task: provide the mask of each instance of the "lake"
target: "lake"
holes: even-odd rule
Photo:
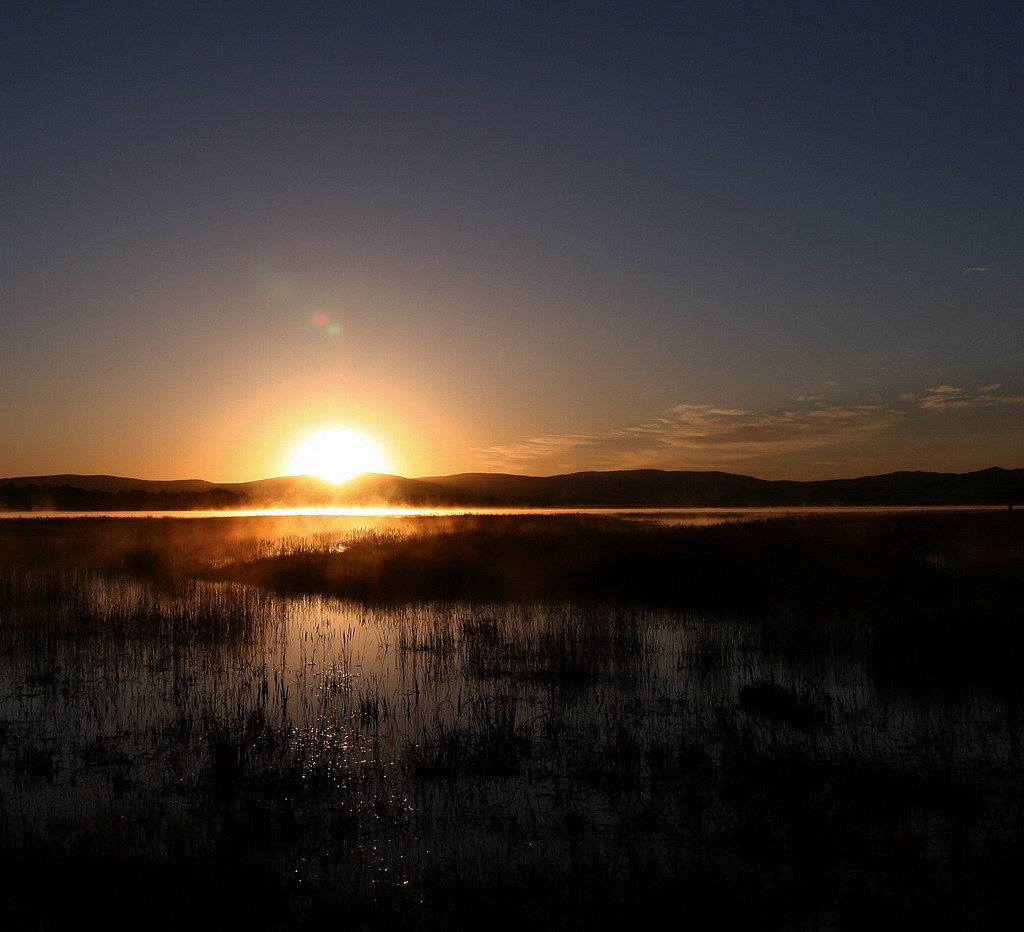
[[[885,514],[972,511],[1004,511],[1004,505],[985,505],[973,506],[951,505],[947,506],[867,506],[732,508],[490,508],[319,508],[168,511],[83,511],[79,512],[39,511],[30,512],[0,511],[0,519],[49,518],[79,517],[84,518],[204,518],[293,517],[357,518],[447,517],[469,515],[586,515],[631,518],[677,524],[711,524],[730,521],[816,514]]]

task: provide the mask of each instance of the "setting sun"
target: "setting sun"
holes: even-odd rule
[[[313,475],[333,483],[341,483],[363,473],[372,472],[387,472],[388,464],[381,450],[376,443],[364,435],[348,429],[336,428],[321,431],[305,439],[295,450],[289,461],[289,472],[294,475]]]

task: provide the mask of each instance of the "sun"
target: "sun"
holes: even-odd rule
[[[293,475],[312,475],[338,485],[362,473],[372,472],[385,473],[389,470],[387,460],[378,445],[366,436],[355,431],[343,428],[334,428],[321,431],[308,437],[300,443],[291,456],[288,467],[289,473]]]

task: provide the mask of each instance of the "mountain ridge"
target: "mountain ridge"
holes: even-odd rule
[[[314,507],[332,506],[491,507],[764,507],[781,506],[1010,504],[1024,501],[1024,470],[996,466],[965,473],[903,471],[844,479],[808,480],[770,480],[720,471],[686,471],[653,469],[585,471],[546,476],[478,472],[416,478],[368,473],[337,486],[312,476],[272,477],[240,483],[218,483],[201,479],[150,480],[104,475],[63,474],[0,478],[0,510],[175,510],[205,508]]]

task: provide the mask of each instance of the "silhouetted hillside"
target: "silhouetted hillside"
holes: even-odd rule
[[[417,480],[444,492],[438,500],[448,504],[500,505],[528,505],[548,507],[754,507],[791,506],[991,504],[1024,503],[1024,469],[993,468],[971,473],[959,474],[903,472],[852,479],[813,481],[769,480],[721,472],[642,470],[585,472],[549,477],[514,476],[499,474],[466,474]]]
[[[970,473],[901,472],[850,479],[813,481],[767,480],[721,472],[641,470],[583,472],[547,477],[473,473],[412,479],[393,475],[366,474],[339,486],[308,476],[271,478],[252,482],[215,484],[204,480],[153,481],[107,476],[36,476],[0,480],[0,508],[7,510],[161,510],[211,508],[390,506],[431,507],[604,507],[637,508],[936,505],[1005,505],[1024,501],[1024,469],[992,468]]]
[[[583,472],[549,477],[512,476],[499,474],[465,474],[424,480],[460,499],[489,505],[528,504],[553,507],[582,505],[616,507],[685,507],[689,505],[710,507],[752,503],[765,497],[773,484],[765,480],[719,472],[672,472],[650,469],[644,470]]]
[[[199,490],[133,489],[119,489],[115,491],[79,488],[71,485],[59,486],[9,483],[0,486],[0,510],[23,512],[44,511],[160,511],[236,509],[245,506],[246,500],[242,494],[217,487]]]
[[[224,487],[224,483],[214,483],[203,479],[148,480],[106,475],[92,475],[60,474],[58,475],[32,476],[0,479],[0,487],[5,487],[9,485],[47,487],[56,488],[65,486],[83,490],[111,492],[130,491],[168,492],[189,491],[205,491],[215,487]]]

